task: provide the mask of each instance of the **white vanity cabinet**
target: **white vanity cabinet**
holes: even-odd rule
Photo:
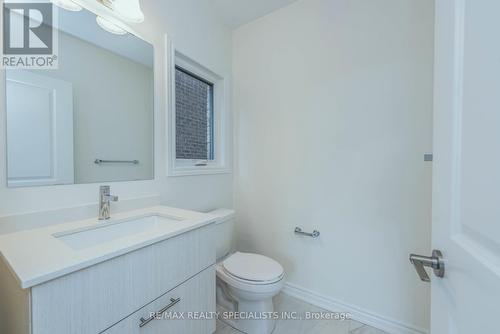
[[[0,333],[5,334],[105,334],[148,333],[206,334],[215,332],[215,319],[197,320],[188,319],[180,320],[155,319],[140,328],[141,318],[148,319],[152,312],[157,312],[177,300],[168,311],[175,312],[215,312],[215,248],[212,225],[207,225],[128,253],[33,287],[27,290],[17,288],[14,292],[8,278],[2,282],[1,292],[7,297],[1,303]],[[5,267],[1,276],[5,278]]]
[[[215,323],[204,319],[210,312],[214,312],[215,296],[215,268],[212,266],[146,306],[107,330],[102,334],[178,334],[183,333],[187,334],[208,333],[213,333],[215,330]]]

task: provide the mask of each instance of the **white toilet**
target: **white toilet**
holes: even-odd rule
[[[275,328],[275,318],[272,313],[274,309],[272,298],[280,292],[284,284],[284,271],[282,266],[275,260],[259,254],[236,252],[232,253],[232,245],[234,225],[234,212],[230,210],[220,210],[210,212],[219,217],[216,226],[217,258],[217,267],[216,271],[217,277],[217,309],[222,315],[220,320],[241,331],[248,334],[270,334]],[[226,316],[231,313],[238,316],[228,317]]]

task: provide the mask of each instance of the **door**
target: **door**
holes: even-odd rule
[[[500,43],[498,38],[500,30],[500,0],[436,0],[435,116],[434,122],[433,217],[432,247],[442,251],[445,263],[445,273],[443,278],[432,277],[431,334],[451,334],[500,333],[500,326],[497,322],[500,309]]]
[[[8,187],[66,184],[74,183],[73,140],[73,107],[72,84],[68,82],[23,70],[7,70],[6,76],[7,132]]]

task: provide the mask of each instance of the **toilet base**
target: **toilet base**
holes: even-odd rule
[[[219,279],[217,279],[217,310],[220,316],[219,319],[228,325],[246,334],[271,334],[274,330],[276,322],[273,312],[274,308],[272,296],[261,300],[246,300],[236,296],[239,293],[227,285],[227,284]]]
[[[253,319],[249,320],[237,319],[225,316],[233,312],[217,304],[217,311],[220,316],[219,321],[238,330],[243,333],[248,334],[270,334],[274,331],[276,324],[276,320],[272,319]]]

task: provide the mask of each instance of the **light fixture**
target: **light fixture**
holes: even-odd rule
[[[136,23],[140,23],[144,21],[144,15],[141,9],[139,0],[107,0],[112,2],[112,9],[117,15],[121,17],[121,19],[127,22]]]
[[[144,15],[141,9],[139,0],[80,0],[76,1],[70,0],[51,0],[52,4],[70,11],[80,11],[84,7],[92,11],[97,14],[96,21],[99,26],[108,32],[119,35],[123,35],[127,33],[127,30],[123,28],[125,23],[140,23],[144,21]],[[99,7],[102,6],[108,8],[103,11]]]
[[[82,10],[82,7],[78,4],[74,2],[71,0],[51,0],[52,3],[57,6],[66,10],[71,11],[78,11]]]
[[[103,29],[111,33],[118,35],[123,35],[127,33],[127,31],[120,27],[116,24],[107,19],[104,18],[100,16],[97,16],[96,19],[97,24]]]

